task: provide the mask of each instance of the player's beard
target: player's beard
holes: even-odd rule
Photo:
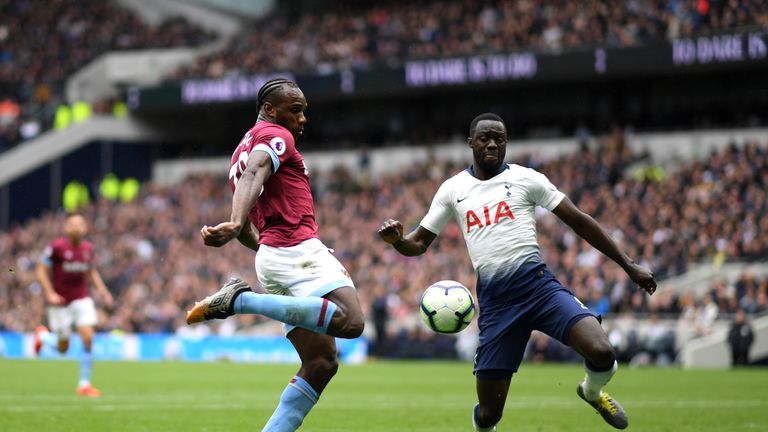
[[[481,169],[485,173],[491,175],[495,175],[500,169],[504,162],[505,154],[504,150],[500,149],[496,152],[497,159],[492,161],[485,160],[484,153],[487,152],[483,150],[473,149],[473,155],[476,166]]]

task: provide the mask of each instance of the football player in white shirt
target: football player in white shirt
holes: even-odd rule
[[[512,375],[517,372],[532,330],[541,331],[571,347],[585,358],[585,379],[577,387],[577,394],[599,412],[608,424],[619,429],[627,428],[628,418],[619,403],[602,390],[617,370],[615,352],[597,318],[566,288],[550,272],[541,259],[536,234],[535,207],[540,206],[552,212],[594,247],[621,266],[635,283],[651,295],[657,287],[651,271],[635,263],[625,255],[594,219],[581,211],[543,175],[534,170],[504,163],[507,138],[505,122],[496,114],[486,113],[475,118],[471,123],[468,143],[473,153],[473,164],[466,170],[445,181],[436,193],[428,213],[413,232],[403,236],[403,226],[399,221],[388,219],[379,230],[379,236],[403,255],[414,256],[423,254],[450,219],[455,218],[462,230],[477,277],[477,293],[480,310],[479,322],[480,342],[476,355],[474,371],[479,402],[473,410],[473,423],[476,431],[494,431],[502,415]]]

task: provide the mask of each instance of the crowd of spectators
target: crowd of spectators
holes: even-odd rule
[[[672,289],[660,292],[637,310],[625,311],[618,314],[611,314],[606,326],[610,340],[616,350],[618,360],[639,366],[653,364],[659,366],[670,365],[675,361],[678,351],[687,340],[713,333],[717,329],[724,330],[728,319],[741,320],[741,326],[751,317],[768,312],[768,276],[759,277],[749,270],[744,270],[732,284],[719,278],[696,291],[689,289],[679,292]],[[576,353],[544,334],[536,333],[529,344],[528,359],[535,361],[574,361],[580,359]],[[643,325],[639,325],[638,317],[647,318]],[[746,364],[742,354],[741,363]],[[731,334],[731,339],[739,339]]]
[[[137,15],[111,1],[89,0],[70,1],[64,0],[2,0],[0,4],[0,102],[15,106],[11,114],[0,114],[0,152],[35,133],[50,128],[56,107],[63,102],[64,85],[67,78],[99,55],[108,51],[186,46],[195,46],[211,39],[211,35],[181,18],[169,19],[156,26],[145,23]]]
[[[527,156],[516,162],[541,170],[582,209],[598,219],[631,257],[652,268],[660,280],[685,271],[689,262],[732,260],[765,260],[768,256],[768,204],[768,154],[765,147],[752,143],[734,145],[694,162],[683,162],[674,169],[653,176],[633,174],[632,163],[651,163],[647,154],[632,154],[619,132],[603,138],[599,146],[586,146],[571,155],[547,161]],[[280,332],[280,327],[257,315],[190,327],[184,326],[184,310],[235,274],[255,282],[252,253],[238,244],[214,250],[203,246],[197,232],[200,227],[229,217],[231,196],[224,177],[199,176],[172,187],[146,183],[135,201],[120,204],[102,199],[82,211],[92,226],[90,237],[96,247],[96,265],[117,300],[115,310],[101,311],[100,328],[139,332]],[[382,220],[397,216],[408,230],[418,225],[441,181],[464,168],[462,163],[433,161],[404,168],[401,172],[374,181],[362,171],[312,172],[320,237],[353,275],[364,308],[373,325],[368,327],[372,339],[404,356],[411,356],[404,341],[433,340],[435,352],[446,353],[440,341],[424,331],[419,321],[417,303],[423,288],[437,280],[452,279],[474,288],[475,278],[459,226],[451,222],[423,257],[403,257],[378,239],[376,232]],[[706,333],[706,321],[742,309],[752,314],[768,311],[768,280],[746,273],[732,287],[719,280],[710,294],[696,297],[692,292],[663,291],[651,298],[633,286],[620,268],[575,236],[551,213],[538,209],[539,235],[543,258],[563,282],[596,313],[615,317],[639,313],[681,317],[702,323],[700,334]],[[29,331],[44,321],[43,295],[34,275],[34,265],[46,244],[61,234],[62,213],[50,213],[0,233],[0,253],[8,269],[0,284],[0,330]]]
[[[599,46],[626,47],[652,43],[667,39],[768,24],[768,4],[754,0],[590,0],[577,2],[562,0],[516,0],[458,1],[436,0],[404,1],[392,0],[377,3],[340,2],[319,13],[296,11],[281,11],[255,22],[251,31],[238,38],[228,49],[178,71],[170,79],[186,77],[220,77],[224,75],[262,73],[284,70],[322,73],[351,68],[366,68],[376,64],[398,65],[409,59],[474,55],[524,50],[559,52],[564,49]]]
[[[468,1],[425,0],[413,1],[389,0],[372,4],[362,2],[327,2],[321,12],[278,7],[274,13],[252,24],[251,29],[236,37],[228,48],[177,71],[169,79],[188,77],[220,77],[225,75],[282,71],[324,73],[347,68],[365,68],[374,65],[399,65],[408,59],[483,54],[525,49],[552,52],[578,47],[601,46],[627,47],[678,37],[768,24],[768,4],[755,0],[591,0],[580,2],[560,0],[502,0]],[[62,103],[63,87],[66,78],[103,52],[116,50],[200,45],[212,36],[181,19],[172,19],[155,26],[144,23],[136,15],[112,1],[83,0],[79,1],[5,0],[0,3],[0,151],[50,128],[56,107]]]

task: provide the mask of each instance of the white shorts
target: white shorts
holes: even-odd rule
[[[305,297],[312,296],[321,297],[339,288],[347,286],[355,288],[348,272],[319,239],[309,239],[297,245],[289,247],[273,247],[265,245],[260,246],[255,259],[256,272],[260,283],[271,294]]]
[[[65,306],[50,306],[48,309],[48,314],[49,330],[55,334],[62,338],[69,338],[73,326],[76,328],[87,326],[94,326],[97,322],[97,314],[93,300],[89,297],[85,297],[74,301]]]

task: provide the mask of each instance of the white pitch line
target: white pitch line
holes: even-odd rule
[[[204,404],[192,405],[188,404],[178,405],[165,405],[159,406],[155,404],[138,405],[114,404],[101,404],[88,407],[80,405],[64,406],[38,405],[40,406],[24,405],[20,405],[16,406],[12,405],[0,408],[0,412],[33,412],[70,411],[74,410],[81,412],[90,410],[95,411],[149,411],[153,408],[160,410],[182,410],[186,411],[193,410],[248,410],[254,407],[250,404],[243,404],[239,405],[233,404]]]
[[[105,404],[98,400],[93,400],[93,405],[73,404],[66,405],[36,404],[5,404],[0,407],[0,412],[57,411],[85,410],[104,411],[149,411],[157,409],[168,410],[250,410],[259,405],[256,400],[248,403],[179,403],[173,400],[166,400],[166,404],[151,403],[113,404]],[[751,408],[768,406],[768,400],[679,400],[673,401],[655,400],[653,401],[628,401],[624,406],[639,408],[663,408],[686,409],[699,408],[716,409]],[[540,408],[565,408],[580,407],[584,404],[581,400],[570,401],[562,399],[546,401],[508,401],[506,406],[513,409]],[[330,402],[323,404],[329,408],[339,407],[346,410],[357,408],[370,408],[370,401],[361,401],[357,404]],[[402,409],[402,403],[376,403],[378,409]],[[434,404],[438,406],[445,408],[446,404]]]

